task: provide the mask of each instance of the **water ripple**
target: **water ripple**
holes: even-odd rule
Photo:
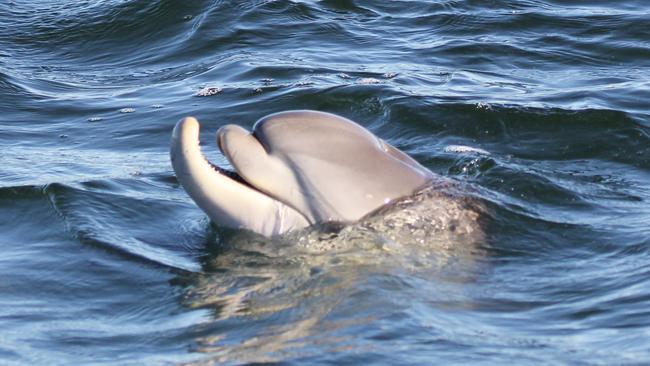
[[[423,1],[292,0],[220,1],[50,1],[14,0],[0,2],[0,244],[2,248],[0,286],[1,359],[14,364],[64,363],[147,364],[202,362],[233,364],[263,362],[330,364],[334,363],[457,364],[477,363],[592,364],[648,363],[650,215],[650,42],[650,8],[645,1],[467,0]],[[459,186],[466,200],[478,206],[486,238],[476,244],[456,239],[430,248],[391,241],[366,228],[321,227],[301,236],[269,240],[213,226],[179,186],[169,163],[169,138],[175,121],[190,114],[202,120],[201,144],[211,160],[226,163],[213,142],[217,128],[231,122],[248,128],[264,114],[300,108],[324,110],[351,118]]]

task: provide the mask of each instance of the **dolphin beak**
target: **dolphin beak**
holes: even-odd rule
[[[213,222],[219,226],[240,229],[247,229],[269,237],[308,226],[309,222],[304,216],[294,209],[277,200],[259,191],[235,173],[228,171],[209,162],[201,152],[199,144],[200,124],[194,117],[186,117],[177,123],[173,131],[170,155],[173,168],[180,183],[188,194]]]

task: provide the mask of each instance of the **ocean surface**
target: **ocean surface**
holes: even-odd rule
[[[306,365],[376,364],[381,365],[488,364],[583,365],[650,365],[650,3],[646,1],[583,0],[315,1],[152,1],[4,0],[0,6],[0,365],[191,365],[272,363]],[[230,122],[248,128],[266,114],[293,109],[316,109],[348,117],[412,156],[434,172],[457,183],[467,197],[483,206],[484,239],[472,245],[453,238],[440,249],[403,245],[391,251],[372,241],[338,250],[309,252],[213,225],[179,185],[168,161],[171,130],[179,119],[190,114],[202,121],[202,149],[215,163],[226,164],[213,139],[217,128]],[[337,240],[335,232],[314,232],[310,240]]]

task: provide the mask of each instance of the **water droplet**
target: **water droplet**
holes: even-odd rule
[[[485,155],[489,155],[491,154],[487,151],[483,149],[468,146],[460,145],[448,145],[450,146],[446,146],[443,150],[444,152],[453,153],[473,153]]]
[[[223,88],[217,87],[203,87],[205,88],[201,88],[197,93],[196,96],[203,97],[215,95],[221,92]]]
[[[491,110],[491,106],[488,103],[484,102],[479,102],[476,104],[476,108],[478,109]]]
[[[374,84],[378,84],[382,82],[378,79],[374,78],[360,78],[362,79],[358,79],[357,82],[359,84],[367,85]]]

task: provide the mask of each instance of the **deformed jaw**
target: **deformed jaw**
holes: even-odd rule
[[[217,225],[224,227],[247,229],[266,236],[272,236],[308,226],[309,222],[302,214],[281,202],[272,198],[239,179],[231,173],[209,162],[200,151],[199,142],[199,133],[200,127],[198,121],[192,117],[187,117],[177,123],[172,134],[171,150],[170,154],[173,168],[180,183],[195,202]]]

